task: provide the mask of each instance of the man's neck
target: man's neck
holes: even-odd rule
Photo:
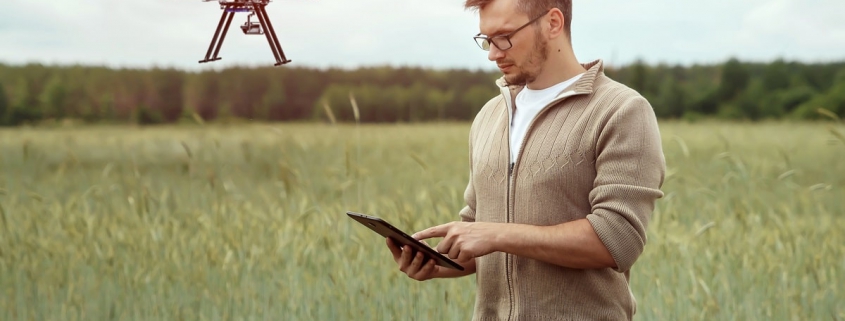
[[[533,90],[540,90],[545,89],[572,78],[587,71],[578,61],[570,49],[559,52],[550,53],[549,57],[535,81],[528,83],[526,87]]]

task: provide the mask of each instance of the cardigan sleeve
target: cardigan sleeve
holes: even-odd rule
[[[472,139],[470,134],[469,149],[469,168],[470,174],[469,174],[467,186],[464,192],[464,197],[466,205],[462,208],[459,214],[461,221],[466,222],[475,222],[476,212],[475,213],[476,205],[476,197],[475,190],[473,185],[472,152]]]
[[[592,211],[587,216],[595,231],[610,253],[616,263],[616,270],[620,272],[628,271],[640,256],[646,243],[646,233],[650,217],[654,209],[656,200],[663,197],[661,189],[665,174],[665,162],[657,120],[651,105],[641,95],[634,95],[624,100],[617,108],[611,108],[605,123],[598,134],[596,148],[596,178],[589,196]]]
[[[470,180],[465,191],[464,196],[466,204],[461,210],[459,214],[462,222],[475,222],[475,195],[472,183],[472,181]]]

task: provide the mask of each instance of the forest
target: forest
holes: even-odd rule
[[[78,65],[48,65],[32,63],[24,65],[0,64],[0,126],[14,126],[70,120],[88,123],[128,123],[145,125],[193,121],[206,122],[240,120],[266,121],[409,122],[432,121],[469,121],[486,101],[499,93],[493,81],[501,75],[494,71],[377,66],[348,69],[293,67],[233,67],[216,71],[190,71],[168,68],[133,69]],[[807,63],[778,60],[764,63],[746,62],[732,58],[719,64],[703,65],[688,65],[647,64],[640,61],[616,68],[605,68],[606,74],[640,92],[649,100],[659,118],[695,120],[707,118],[750,121],[773,119],[815,119],[829,117],[845,117],[845,62]],[[349,98],[353,96],[358,109],[357,120]]]

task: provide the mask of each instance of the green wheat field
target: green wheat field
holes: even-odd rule
[[[345,216],[347,210],[377,215],[410,232],[457,219],[468,174],[467,122],[411,125],[249,124],[135,128],[109,126],[1,130],[0,142],[0,320],[469,320],[475,299],[474,277],[416,282],[397,270],[383,239]],[[647,247],[632,271],[632,288],[639,304],[635,320],[845,320],[845,127],[839,123],[702,123],[660,122],[668,169],[664,193],[650,222]]]

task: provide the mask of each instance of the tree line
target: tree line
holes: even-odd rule
[[[110,122],[145,124],[171,123],[192,119],[196,121],[220,121],[238,119],[271,121],[408,122],[453,120],[470,121],[484,103],[500,92],[493,82],[501,74],[491,71],[460,69],[443,70],[408,67],[364,67],[352,70],[297,67],[254,68],[236,67],[215,71],[194,72],[165,68],[138,69],[36,64],[16,65],[0,64],[0,125],[11,126],[69,119],[93,123]],[[774,119],[813,119],[825,116],[819,110],[845,117],[845,62],[812,64],[779,60],[767,63],[744,62],[731,59],[719,64],[689,66],[636,63],[616,68],[606,68],[606,74],[640,92],[651,102],[658,117],[664,119],[688,119],[711,118],[751,120]]]

